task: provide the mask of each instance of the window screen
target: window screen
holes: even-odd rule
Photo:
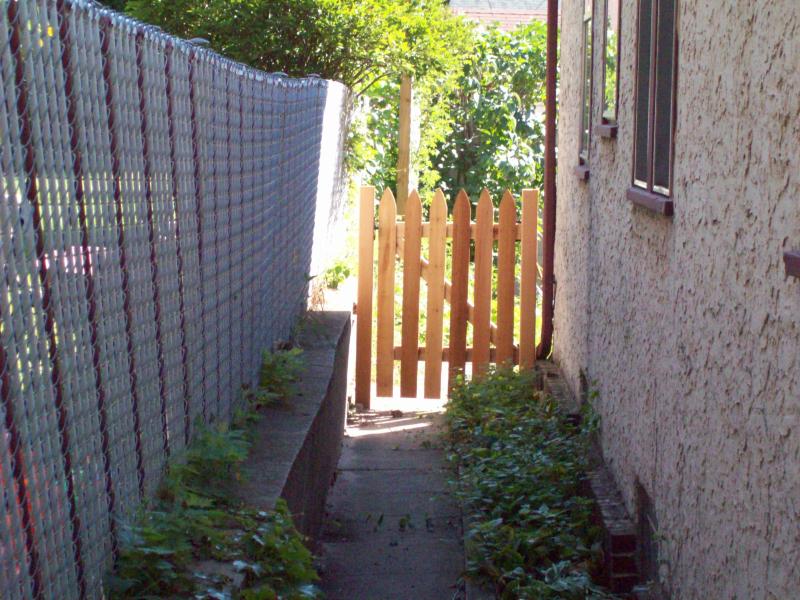
[[[586,0],[585,13],[583,23],[583,71],[581,117],[581,134],[579,158],[582,165],[588,164],[588,156],[591,138],[591,99],[592,77],[592,18],[593,8],[591,0]]]
[[[676,0],[639,0],[637,47],[634,158],[633,184],[663,195],[669,195],[672,169],[674,108],[675,102]]]

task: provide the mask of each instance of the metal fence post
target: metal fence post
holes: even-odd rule
[[[204,279],[203,256],[203,194],[199,145],[199,130],[197,114],[197,105],[195,75],[195,71],[197,56],[193,49],[189,55],[189,89],[192,147],[195,189],[196,214],[197,224],[198,248],[199,287],[201,335],[204,349],[206,344],[206,332],[203,326],[205,315],[205,306],[204,289],[202,283]],[[202,411],[203,421],[207,423],[207,401],[205,392],[206,372],[205,349],[201,363],[202,401]]]
[[[117,232],[117,242],[119,251],[123,294],[123,306],[127,351],[129,358],[129,374],[132,397],[132,414],[134,429],[138,484],[140,497],[144,496],[144,483],[145,479],[139,404],[138,383],[135,354],[133,346],[133,322],[130,296],[124,221],[123,214],[121,184],[122,171],[119,153],[119,144],[116,129],[116,112],[114,104],[114,88],[112,79],[110,54],[111,22],[110,18],[104,16],[100,21],[101,35],[101,55],[110,147],[112,162],[113,191]]]

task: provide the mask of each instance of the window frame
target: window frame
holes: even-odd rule
[[[578,159],[578,165],[574,171],[580,179],[587,180],[589,176],[589,159],[592,137],[592,112],[594,108],[592,88],[594,84],[593,72],[595,49],[593,28],[595,24],[594,20],[595,10],[595,0],[584,0],[584,10],[581,22],[581,74],[580,131]],[[586,110],[588,101],[588,111]],[[584,120],[588,118],[588,123]]]
[[[622,23],[622,0],[617,0],[617,29],[616,52],[616,76],[614,96],[614,114],[613,118],[606,117],[606,82],[607,73],[606,66],[608,46],[608,36],[610,16],[609,9],[610,0],[604,0],[603,54],[602,99],[601,123],[596,127],[602,138],[616,138],[618,129],[619,117],[619,107],[620,87]]]
[[[673,215],[673,209],[675,137],[677,106],[679,31],[679,0],[674,0],[673,14],[672,49],[672,78],[670,88],[670,145],[668,153],[669,167],[668,188],[655,185],[655,132],[658,44],[658,29],[660,10],[662,0],[651,0],[649,70],[648,76],[647,147],[647,182],[636,178],[638,126],[639,67],[642,7],[642,0],[638,0],[636,15],[636,53],[634,74],[633,137],[633,151],[631,185],[627,193],[627,198],[636,204],[668,216]]]

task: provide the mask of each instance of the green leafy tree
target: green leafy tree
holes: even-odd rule
[[[419,140],[411,158],[411,168],[416,171],[418,185],[426,201],[428,193],[441,183],[442,175],[435,160],[439,146],[445,142],[452,133],[456,124],[457,112],[453,103],[459,81],[459,71],[454,70],[437,77],[426,77],[414,81],[414,99],[419,117]],[[355,157],[365,159],[358,169],[370,183],[381,189],[385,187],[396,190],[396,169],[398,154],[399,119],[398,108],[400,86],[397,80],[383,80],[366,94],[369,104],[368,109],[364,111],[365,123],[363,129],[368,138],[364,143],[365,149]]]
[[[474,200],[485,186],[498,201],[503,190],[507,188],[517,192],[523,187],[541,187],[543,174],[545,69],[546,61],[546,27],[538,22],[507,32],[492,27],[480,36],[455,88],[455,97],[452,103],[454,129],[439,146],[433,168],[440,173],[442,187],[451,193],[463,187]]]
[[[187,38],[201,37],[209,40],[212,48],[229,57],[267,71],[282,71],[295,77],[315,73],[325,78],[339,80],[359,94],[384,78],[398,79],[403,72],[422,77],[435,77],[454,68],[454,60],[463,50],[461,21],[453,16],[440,0],[128,0],[127,9],[132,16],[160,26],[170,33]]]

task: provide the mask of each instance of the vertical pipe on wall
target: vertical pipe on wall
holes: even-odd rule
[[[554,296],[554,254],[556,215],[556,183],[555,179],[556,163],[555,145],[556,141],[556,92],[558,0],[548,0],[547,9],[546,88],[544,197],[543,228],[542,301],[542,329],[540,345],[538,349],[538,357],[543,358],[549,355],[552,347]]]

